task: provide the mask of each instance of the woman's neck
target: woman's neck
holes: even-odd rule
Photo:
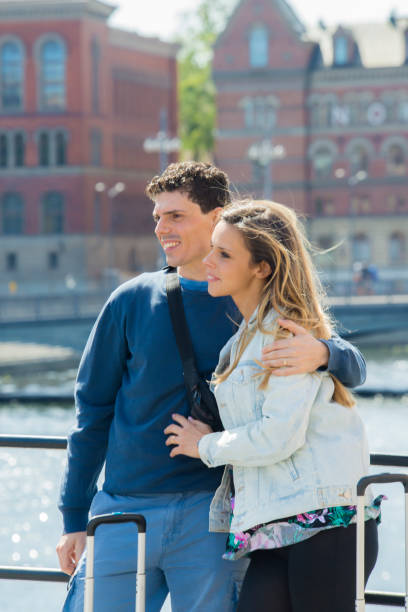
[[[247,324],[259,304],[262,292],[262,288],[251,291],[246,292],[243,294],[235,296],[233,295],[231,296],[235,303],[238,309],[241,313]]]

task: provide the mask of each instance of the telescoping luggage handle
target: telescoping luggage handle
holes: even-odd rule
[[[405,612],[408,612],[408,475],[397,473],[385,473],[381,474],[367,476],[360,479],[357,485],[357,553],[356,566],[357,570],[356,581],[356,604],[355,608],[356,612],[365,612],[364,562],[365,536],[364,522],[365,516],[365,491],[370,484],[385,484],[397,482],[401,483],[404,487],[405,493],[405,608]]]
[[[138,547],[137,564],[136,587],[136,608],[137,612],[145,612],[145,552],[146,520],[143,515],[132,513],[124,513],[119,512],[115,513],[94,516],[89,522],[87,528],[87,554],[85,584],[84,612],[94,612],[94,540],[96,528],[101,524],[114,523],[135,522],[138,528]]]

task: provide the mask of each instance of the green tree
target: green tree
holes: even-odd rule
[[[182,32],[179,41],[181,48],[178,65],[179,69],[179,110],[180,132],[182,147],[182,156],[200,160],[210,159],[214,148],[214,134],[216,118],[215,89],[212,77],[213,46],[217,37],[224,27],[229,14],[237,0],[201,0],[193,13],[183,14]]]

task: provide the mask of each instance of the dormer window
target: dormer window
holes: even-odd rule
[[[335,37],[333,42],[334,46],[334,65],[339,66],[345,66],[348,62],[348,39],[343,35],[339,35]]]
[[[250,66],[253,68],[259,68],[266,67],[268,64],[269,47],[268,32],[264,26],[257,26],[252,28],[249,38],[249,54]]]
[[[408,29],[406,29],[404,33],[405,41],[405,65],[408,65]]]

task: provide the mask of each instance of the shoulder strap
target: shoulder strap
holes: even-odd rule
[[[179,277],[176,270],[169,268],[166,274],[166,290],[172,324],[181,358],[183,363],[183,372],[186,386],[192,393],[199,380],[199,375],[196,366],[192,342],[185,315]]]

